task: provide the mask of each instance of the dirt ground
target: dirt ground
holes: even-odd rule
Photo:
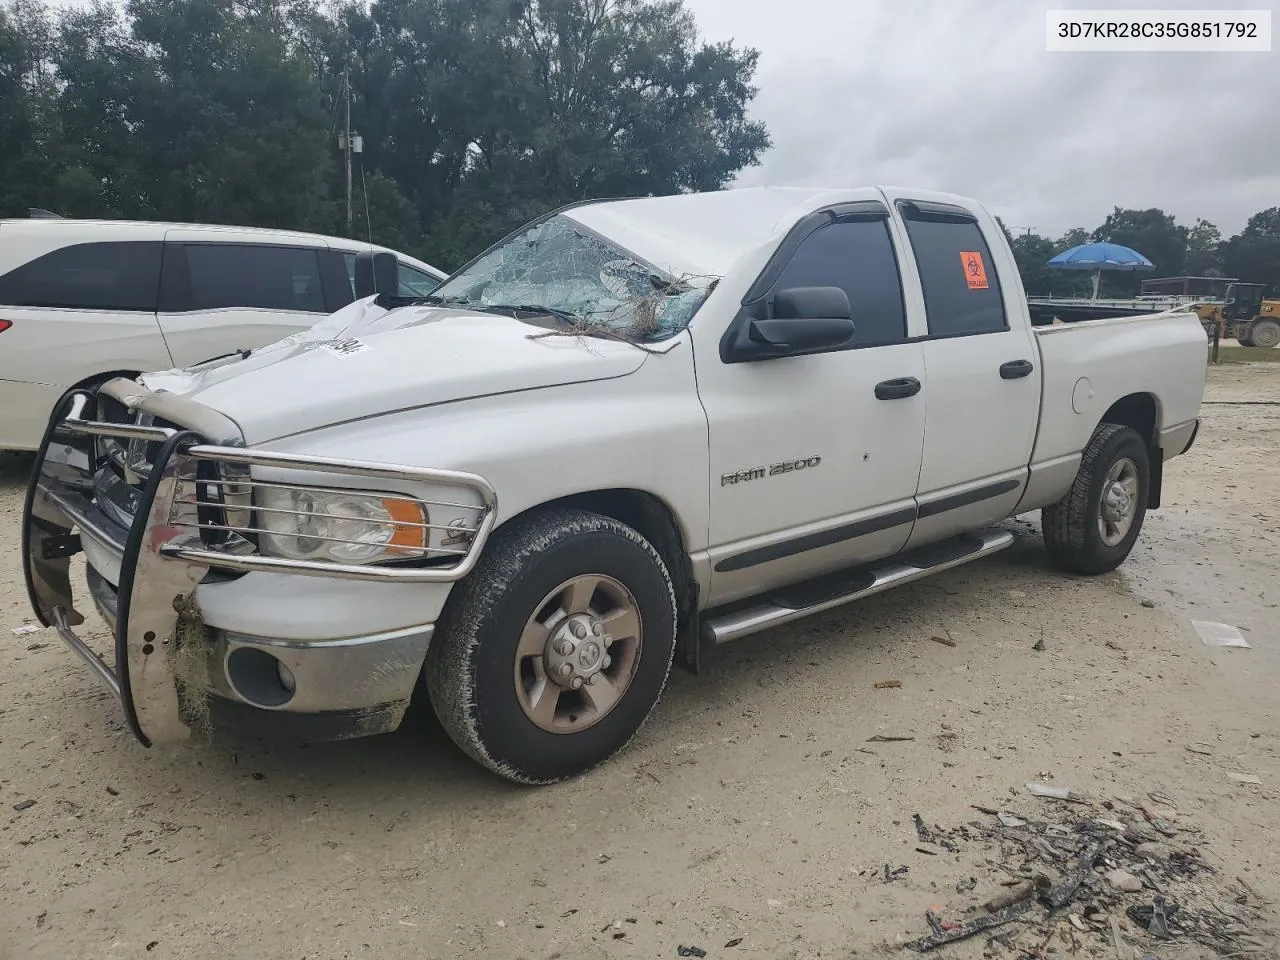
[[[921,845],[912,817],[949,828],[987,818],[974,805],[1051,818],[1060,802],[1027,796],[1028,780],[1069,787],[1124,812],[1154,794],[1176,829],[1171,845],[1193,846],[1219,872],[1202,885],[1252,907],[1280,897],[1280,616],[1280,511],[1280,363],[1213,368],[1199,442],[1168,471],[1165,508],[1150,516],[1134,557],[1112,576],[1076,580],[1047,568],[1034,524],[1018,523],[1019,544],[996,557],[849,608],[720,648],[701,678],[679,672],[642,736],[611,764],[578,781],[533,791],[505,785],[461,757],[423,708],[396,734],[368,741],[290,749],[224,739],[167,752],[145,750],[129,737],[111,700],[54,636],[11,634],[30,619],[19,568],[17,535],[26,465],[9,458],[0,475],[0,958],[448,958],[676,958],[680,946],[697,946],[711,957],[796,958],[908,955],[903,944],[928,933],[927,908],[958,917],[999,890],[1001,848],[975,840],[951,852]],[[1061,930],[1043,943],[1044,956],[1142,956],[1091,930]],[[1251,649],[1207,648],[1192,629],[1191,619],[1223,621],[1243,630]],[[933,955],[956,958],[1021,956],[981,935]],[[1161,960],[1214,955],[1204,949],[1163,945],[1148,951]],[[1122,911],[1111,917],[1128,940],[1141,937]],[[1240,956],[1280,956],[1261,941]],[[956,883],[972,875],[977,890],[957,894]]]

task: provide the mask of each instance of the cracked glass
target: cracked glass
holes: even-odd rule
[[[536,313],[542,311],[589,334],[595,328],[602,333],[645,340],[662,340],[683,330],[711,289],[713,277],[673,277],[643,263],[628,252],[561,214],[530,226],[494,248],[435,290],[431,301],[445,304]]]

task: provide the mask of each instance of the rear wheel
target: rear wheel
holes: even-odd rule
[[[1042,527],[1047,552],[1058,565],[1071,572],[1094,575],[1113,570],[1126,559],[1139,534],[1145,515],[1150,486],[1150,467],[1147,446],[1133,428],[1106,423],[1098,427],[1085,449],[1081,465],[1071,488],[1062,500],[1042,510]]]
[[[666,682],[675,649],[676,611],[671,576],[657,551],[631,527],[610,518],[581,510],[554,510],[514,522],[495,533],[478,565],[450,598],[428,653],[424,676],[432,705],[446,731],[463,750],[495,773],[521,783],[544,784],[578,775],[611,757],[635,735],[657,703]]]
[[[1253,323],[1250,335],[1251,346],[1267,349],[1275,348],[1280,342],[1280,322],[1272,320],[1264,320]]]

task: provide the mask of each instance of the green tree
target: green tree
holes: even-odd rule
[[[1156,208],[1141,210],[1116,207],[1101,225],[1093,231],[1092,239],[1128,246],[1147,257],[1155,266],[1154,272],[1147,275],[1158,277],[1178,276],[1184,274],[1187,250],[1187,228],[1177,225],[1173,217]],[[1133,272],[1104,272],[1102,276],[1101,294],[1109,296],[1134,296],[1140,289],[1141,275]]]
[[[1252,215],[1241,233],[1222,243],[1221,250],[1222,264],[1227,275],[1251,282],[1264,283],[1269,295],[1280,296],[1280,207],[1273,207]]]
[[[1026,291],[1029,296],[1049,296],[1068,297],[1085,295],[1091,290],[1087,277],[1076,271],[1063,270],[1049,266],[1048,261],[1058,254],[1078,244],[1067,242],[1067,238],[1056,241],[1032,232],[1027,232],[1013,239],[1012,247]]]
[[[9,7],[0,6],[0,216],[25,215],[29,207],[59,207],[59,192],[57,188],[59,164],[63,157],[59,120],[56,109],[56,90],[50,58],[56,33],[48,10],[36,0],[17,0]]]
[[[363,101],[357,114],[366,138],[367,162],[391,176],[415,205],[427,230],[429,250],[442,262],[455,264],[530,217],[566,202],[600,196],[647,195],[720,188],[742,167],[754,163],[770,143],[764,127],[746,117],[757,60],[756,51],[700,42],[693,18],[680,0],[377,0],[366,15],[351,9],[344,11],[359,59],[351,84]]]
[[[68,138],[83,145],[81,161],[100,185],[99,208],[122,216],[306,228],[327,225],[332,215],[327,179],[332,162],[328,119],[316,76],[291,32],[287,8],[276,0],[129,0],[124,18],[105,5],[66,16],[56,61],[62,88],[60,104]]]
[[[1195,224],[1187,232],[1187,245],[1185,269],[1189,276],[1222,276],[1220,247],[1223,240],[1218,226],[1198,217]]]
[[[755,50],[702,42],[684,0],[373,0],[125,0],[95,0],[51,18],[35,0],[0,0],[0,203],[7,214],[40,204],[70,215],[168,219],[346,231],[345,178],[336,143],[348,109],[366,147],[355,163],[352,233],[394,243],[450,267],[534,215],[571,201],[603,196],[663,194],[720,188],[770,146],[766,129],[747,115],[757,63]]]

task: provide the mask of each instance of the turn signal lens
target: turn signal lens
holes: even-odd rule
[[[392,536],[387,545],[388,550],[418,554],[429,545],[429,529],[423,525],[426,519],[423,509],[418,503],[402,499],[384,498],[382,504],[391,520],[396,522]]]
[[[8,329],[12,326],[12,322],[4,319],[0,319],[0,332],[3,332]]]

